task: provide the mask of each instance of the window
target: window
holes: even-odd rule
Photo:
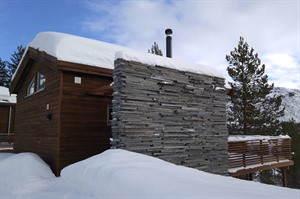
[[[36,73],[30,82],[27,88],[27,96],[31,95],[35,93],[44,89],[45,88],[45,84],[46,80],[44,75],[40,73]]]
[[[27,95],[32,95],[35,91],[35,77],[33,77],[32,80],[31,80],[29,85],[27,89]]]
[[[37,79],[37,91],[44,89],[45,85],[45,76],[43,74],[39,73],[38,72]]]

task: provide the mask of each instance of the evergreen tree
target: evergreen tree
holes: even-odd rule
[[[9,75],[9,73],[7,67],[7,63],[6,61],[2,61],[1,57],[0,59],[0,86],[8,87],[9,85],[10,80]]]
[[[288,187],[300,189],[300,123],[296,123],[296,121],[294,120],[289,120],[291,121],[283,122],[282,123],[283,132],[286,133],[291,137],[292,141],[292,145],[293,157],[294,165],[288,169],[287,174],[288,183]]]
[[[163,54],[161,50],[156,42],[155,41],[151,48],[151,50],[148,50],[148,53],[151,53],[157,55],[163,56]]]
[[[230,52],[230,55],[226,55],[226,59],[230,65],[227,68],[228,73],[234,82],[229,82],[232,89],[231,102],[229,106],[228,117],[228,128],[230,134],[242,134],[246,135],[261,134],[269,134],[267,135],[275,134],[280,128],[279,120],[277,118],[284,115],[284,109],[281,105],[281,96],[271,96],[270,94],[275,84],[269,85],[268,82],[268,76],[264,74],[265,70],[265,65],[261,63],[257,53],[254,53],[254,49],[249,47],[249,45],[245,42],[243,37],[241,37],[237,48]]]
[[[15,52],[12,54],[11,55],[11,59],[10,57],[11,62],[8,62],[9,73],[10,77],[10,79],[16,70],[20,61],[21,61],[21,59],[25,51],[25,48],[21,45],[17,47],[17,51],[13,51]]]

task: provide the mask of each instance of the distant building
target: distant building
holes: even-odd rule
[[[14,126],[15,109],[16,105],[16,95],[10,95],[9,92],[8,88],[0,86],[0,142],[13,142]]]

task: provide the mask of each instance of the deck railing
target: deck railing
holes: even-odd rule
[[[288,136],[230,136],[228,140],[229,169],[229,173],[234,176],[243,174],[250,173],[261,170],[273,168],[279,168],[288,166],[293,165],[291,149],[291,138]]]

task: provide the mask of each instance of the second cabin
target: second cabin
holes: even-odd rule
[[[11,83],[10,92],[17,94],[17,101],[14,131],[15,135],[14,152],[34,152],[43,158],[51,167],[57,176],[65,166],[112,148],[121,148],[154,156],[174,163],[192,167],[211,172],[223,174],[227,173],[227,138],[225,100],[224,78],[213,69],[192,63],[177,62],[172,59],[135,51],[125,47],[71,35],[53,32],[44,32],[38,34],[28,46]]]

